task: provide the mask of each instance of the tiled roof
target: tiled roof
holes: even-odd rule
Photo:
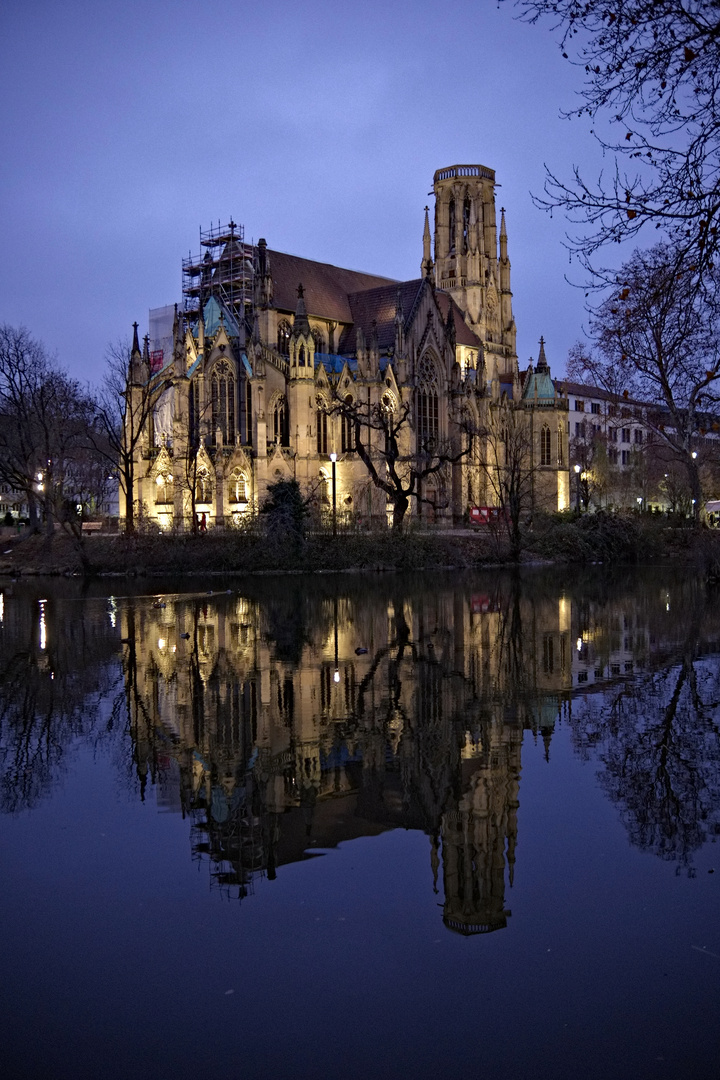
[[[456,303],[448,293],[438,290],[436,296],[440,310],[445,320],[447,320],[448,308],[452,305],[455,326],[456,342],[459,345],[464,345],[478,348],[481,344],[480,340],[467,324],[464,319],[461,310]]]
[[[362,327],[367,346],[369,343],[373,320],[376,324],[379,351],[383,351],[393,347],[395,340],[395,318],[398,292],[400,292],[404,320],[407,320],[422,285],[422,278],[406,282],[397,283],[353,293],[348,297],[353,325],[346,330],[340,341],[340,348],[343,353],[353,353],[356,349],[356,333],[358,325]]]
[[[397,287],[390,285],[392,279],[338,267],[268,249],[269,264],[273,283],[273,306],[281,310],[294,313],[297,305],[297,289],[299,284],[303,284],[305,301],[308,314],[346,324],[352,323],[349,294],[384,286]]]

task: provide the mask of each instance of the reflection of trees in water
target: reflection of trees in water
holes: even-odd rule
[[[666,604],[653,604],[648,614],[648,626],[656,648],[655,663],[659,669],[634,675],[633,679],[574,703],[571,723],[576,747],[586,759],[594,752],[603,766],[599,776],[602,787],[621,809],[621,816],[633,845],[684,865],[707,839],[720,833],[720,655],[701,655],[700,641],[718,641],[717,614],[703,591],[690,585],[674,598],[672,628],[668,627]]]
[[[119,635],[110,626],[105,603],[94,603],[91,610],[80,608],[80,599],[46,599],[34,589],[4,593],[0,656],[0,811],[13,812],[35,806],[62,773],[69,745],[78,738],[101,740],[125,723],[116,709],[110,709],[101,730],[98,720],[100,703],[120,676],[116,662]]]

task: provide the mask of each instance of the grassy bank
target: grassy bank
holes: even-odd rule
[[[40,536],[4,541],[0,553],[0,575],[48,574],[131,574],[135,575],[223,573],[320,572],[359,570],[390,571],[440,569],[469,569],[508,563],[508,549],[503,537],[485,531],[432,532],[410,529],[400,537],[389,531],[333,536],[326,533],[311,533],[304,538],[257,529],[244,532],[126,536],[90,535],[79,541],[61,532],[50,539]],[[669,526],[665,519],[648,515],[594,515],[549,515],[536,518],[524,536],[524,561],[583,564],[602,563],[611,565],[678,561],[720,580],[720,533],[711,530]]]

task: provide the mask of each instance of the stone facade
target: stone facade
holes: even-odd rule
[[[374,484],[355,447],[350,409],[360,418],[381,409],[408,416],[399,433],[401,461],[407,470],[429,446],[446,461],[421,485],[410,512],[431,522],[462,523],[472,507],[498,504],[492,475],[503,463],[489,460],[488,441],[508,411],[521,413],[528,432],[528,470],[534,472],[533,503],[554,510],[568,506],[567,401],[556,393],[542,349],[536,369],[519,370],[504,210],[497,230],[494,171],[479,165],[439,169],[434,178],[435,209],[434,244],[426,207],[420,278],[399,282],[270,250],[263,239],[254,247],[237,238],[233,222],[218,243],[219,257],[214,264],[208,255],[187,268],[195,285],[187,291],[184,309],[175,308],[171,354],[146,338],[144,351],[134,340],[130,371],[130,400],[136,408],[149,383],[158,400],[137,454],[134,499],[140,511],[164,528],[186,526],[194,518],[210,526],[238,524],[258,509],[270,483],[293,478],[328,511],[333,493],[339,523],[388,520],[388,495]],[[364,440],[380,474],[385,468],[383,434],[368,427]],[[232,280],[242,284],[233,295]]]

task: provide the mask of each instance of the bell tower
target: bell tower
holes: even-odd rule
[[[487,346],[486,350],[505,356],[505,369],[510,371],[510,358],[516,364],[515,325],[512,313],[510,282],[510,264],[507,254],[507,236],[503,214],[499,245],[496,217],[494,171],[482,165],[457,165],[438,170],[434,175],[433,190],[435,196],[434,277],[436,288],[449,292],[464,314],[467,323]]]

